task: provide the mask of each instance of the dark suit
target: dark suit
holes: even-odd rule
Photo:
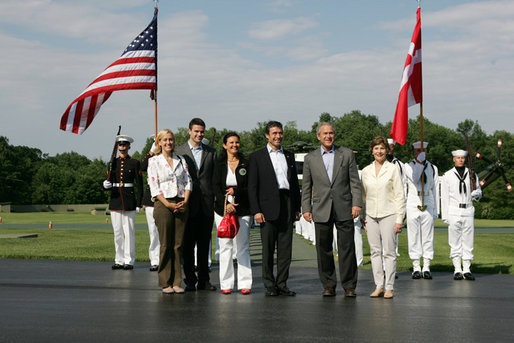
[[[354,155],[350,149],[341,147],[335,147],[332,181],[330,181],[322,158],[321,147],[305,155],[303,170],[302,191],[302,212],[311,212],[315,226],[319,276],[324,287],[335,288],[337,283],[332,247],[333,237],[333,227],[335,223],[337,231],[338,259],[342,286],[346,289],[355,289],[357,282],[357,270],[354,239],[354,226],[352,214],[352,206],[362,207],[362,197],[361,184]]]
[[[248,178],[248,191],[251,214],[263,213],[266,222],[261,224],[262,254],[262,269],[264,286],[268,289],[283,289],[287,287],[286,283],[288,278],[292,252],[292,244],[293,224],[297,212],[300,212],[300,193],[294,157],[294,153],[284,150],[287,166],[287,177],[289,184],[289,192],[279,190],[275,173],[268,150],[268,146],[251,154],[249,159]],[[276,280],[273,273],[275,244],[277,248],[277,275]]]
[[[196,282],[201,289],[210,280],[208,266],[208,259],[210,252],[209,247],[214,217],[214,194],[212,184],[213,171],[216,158],[216,150],[206,145],[202,144],[202,156],[199,170],[197,167],[192,153],[188,143],[186,143],[176,148],[175,153],[184,157],[188,165],[188,170],[193,182],[193,187],[188,204],[189,210],[189,218],[186,227],[183,244],[183,264],[186,286],[195,288]],[[195,265],[194,252],[195,244],[197,247],[197,257],[198,277],[195,272]]]

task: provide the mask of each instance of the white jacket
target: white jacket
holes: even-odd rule
[[[427,161],[426,161],[424,165],[417,163],[414,159],[404,165],[406,183],[407,185],[407,211],[414,209],[417,209],[417,206],[422,205],[421,196],[421,176],[424,169],[426,177],[424,188],[424,203],[427,207],[427,211],[431,213],[434,219],[438,217],[439,211],[439,189],[438,191],[439,181],[438,170],[436,166]]]

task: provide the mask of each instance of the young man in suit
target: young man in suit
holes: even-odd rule
[[[292,296],[296,294],[287,287],[287,282],[292,254],[293,221],[300,219],[300,193],[296,167],[293,153],[283,149],[281,145],[283,134],[282,123],[275,121],[271,121],[266,125],[265,134],[268,144],[264,148],[254,152],[249,156],[248,179],[248,190],[250,209],[256,222],[260,224],[262,244],[262,267],[263,281],[266,288],[266,296],[274,296],[281,295]],[[273,272],[275,246],[277,246],[277,274],[276,279]]]
[[[329,123],[319,123],[317,130],[317,137],[321,144],[319,148],[306,155],[304,161],[302,187],[302,207],[304,219],[310,223],[314,219],[318,262],[318,270],[321,282],[324,288],[322,296],[334,296],[337,283],[332,247],[333,237],[333,227],[335,224],[337,231],[337,242],[341,282],[347,297],[355,297],[358,270],[356,260],[354,238],[354,219],[360,215],[362,204],[362,191],[356,162],[352,150],[334,145],[335,137],[335,131],[333,125]]]
[[[189,202],[189,217],[184,235],[183,246],[183,265],[185,277],[186,291],[207,290],[213,291],[217,288],[210,283],[208,260],[210,252],[209,247],[214,217],[214,193],[212,185],[212,179],[216,155],[216,149],[202,143],[205,132],[205,122],[199,118],[193,118],[189,124],[189,141],[176,148],[175,153],[184,157],[188,165],[188,170],[193,181],[193,187]],[[197,249],[197,263],[198,273],[196,275],[194,251],[195,245]]]

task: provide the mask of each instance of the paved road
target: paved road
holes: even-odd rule
[[[477,274],[477,281],[453,281],[450,273],[434,273],[434,280],[411,280],[409,272],[401,273],[395,285],[395,298],[391,300],[368,298],[369,293],[374,289],[371,271],[359,271],[358,296],[354,299],[347,299],[339,293],[335,298],[322,298],[312,249],[300,249],[305,243],[296,236],[294,243],[296,248],[288,286],[299,293],[296,297],[265,297],[260,274],[259,253],[253,250],[254,272],[253,294],[245,296],[239,294],[223,295],[218,292],[203,291],[181,295],[164,295],[158,287],[156,274],[148,271],[146,263],[137,263],[133,271],[111,271],[110,263],[0,259],[0,342],[247,342],[498,342],[514,342],[514,276]],[[219,284],[216,265],[211,274],[213,284]],[[296,254],[299,249],[304,255]]]

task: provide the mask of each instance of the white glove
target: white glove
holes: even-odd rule
[[[155,143],[156,142],[152,143],[152,145],[150,149],[151,154],[153,155],[154,153],[154,151],[156,147]]]
[[[110,181],[106,180],[103,182],[103,186],[105,189],[109,189],[112,188],[112,183]]]
[[[442,219],[444,223],[448,225],[449,223],[448,219]]]
[[[137,215],[140,211],[142,209],[140,207],[136,207],[135,211]]]
[[[471,192],[471,197],[473,201],[477,201],[480,200],[481,196],[481,192],[479,190],[475,190]]]
[[[417,160],[422,163],[424,162],[426,158],[425,155],[426,155],[424,151],[420,153],[419,153],[417,157]]]

